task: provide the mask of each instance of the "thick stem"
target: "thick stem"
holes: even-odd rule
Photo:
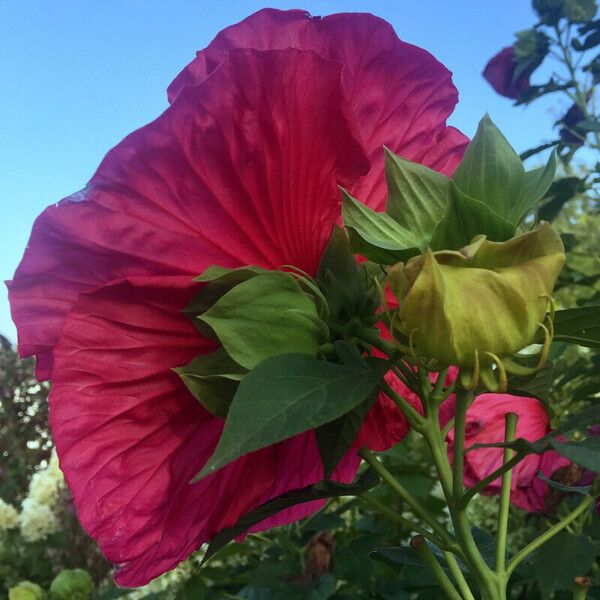
[[[505,569],[506,553],[506,546],[508,527],[512,474],[512,469],[508,469],[502,476],[502,483],[498,516],[497,537],[495,561],[495,569],[498,574],[503,573]],[[518,417],[516,413],[507,413],[505,416],[505,433],[504,442],[511,442],[515,439]],[[506,464],[513,457],[514,453],[509,447],[504,448],[503,463]]]
[[[411,541],[411,545],[419,557],[434,576],[449,599],[454,600],[464,600],[456,589],[427,545],[425,539],[421,536],[416,536]]]
[[[515,569],[523,560],[547,541],[564,529],[588,509],[593,504],[593,497],[587,496],[568,516],[556,524],[526,546],[513,557],[509,563],[506,572],[508,578]]]
[[[426,421],[419,412],[415,409],[403,398],[384,380],[379,383],[379,388],[396,404],[408,421],[412,428],[419,432],[421,431]]]

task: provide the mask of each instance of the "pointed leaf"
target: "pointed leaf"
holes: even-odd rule
[[[533,209],[545,195],[552,185],[556,171],[556,152],[553,151],[546,165],[532,170],[525,173],[524,185],[518,202],[515,206],[515,223],[519,223],[529,211]]]
[[[442,219],[447,207],[450,181],[448,177],[420,164],[399,157],[386,148],[385,165],[388,194],[387,200],[386,211],[397,223],[412,234],[413,238],[418,241],[415,245],[422,249],[427,246],[437,223]]]
[[[554,365],[548,361],[544,367],[538,371],[532,376],[518,376],[510,377],[508,381],[508,388],[507,393],[518,396],[530,397],[534,397],[539,399],[547,405],[550,400],[550,393],[553,381],[553,377]]]
[[[313,429],[340,417],[353,409],[369,396],[383,375],[383,369],[376,370],[360,367],[351,367],[321,361],[305,354],[284,354],[269,358],[252,370],[241,383],[230,407],[225,427],[215,451],[195,480],[199,479],[230,463],[245,454],[271,445],[308,430]]]
[[[206,312],[198,318],[213,329],[229,355],[237,362],[249,370],[268,357],[287,352],[303,352],[307,354],[316,355],[318,348],[324,337],[326,326],[320,319],[314,302],[302,290],[292,274],[274,271],[258,275],[236,286],[224,295]]]
[[[600,306],[590,306],[586,307],[556,311],[554,321],[554,339],[557,341],[563,341],[573,343],[592,348],[600,348]]]
[[[237,390],[238,384],[249,371],[236,363],[222,347],[213,353],[198,356],[185,366],[172,369],[179,375],[190,392],[209,412],[219,417],[226,417],[229,407]]]
[[[550,444],[559,454],[588,469],[595,472],[600,472],[600,438],[596,437],[586,439],[579,442],[568,442],[564,443],[554,439],[550,439]]]

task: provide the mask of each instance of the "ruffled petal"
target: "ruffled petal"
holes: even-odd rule
[[[20,352],[24,356],[35,354],[43,356],[38,373],[41,379],[51,376],[51,351],[57,339],[65,317],[79,294],[125,276],[198,274],[211,264],[231,267],[254,263],[271,269],[289,263],[313,273],[341,208],[338,185],[349,185],[369,169],[354,126],[345,113],[347,104],[341,84],[341,64],[323,59],[311,52],[239,50],[231,53],[215,72],[200,85],[188,88],[160,118],[129,136],[109,153],[85,190],[47,209],[36,221],[26,253],[9,287],[13,316],[19,331]]]
[[[212,342],[200,339],[195,328],[178,309],[184,306],[193,292],[186,278],[174,278],[132,278],[82,295],[66,321],[55,353],[55,373],[50,400],[51,427],[66,480],[73,493],[78,516],[86,531],[97,540],[105,556],[117,565],[116,581],[125,586],[139,586],[178,563],[222,528],[233,525],[239,517],[260,504],[291,489],[302,487],[320,481],[323,473],[312,431],[246,456],[196,484],[188,484],[214,450],[224,423],[208,413],[189,393],[170,367],[187,362],[198,353],[212,350]],[[258,529],[289,522],[317,510],[321,504],[309,503],[281,513],[256,527]],[[349,453],[333,476],[343,481],[352,480],[359,462],[355,452]]]
[[[385,198],[385,181],[383,177],[384,145],[403,157],[426,165],[448,175],[452,173],[464,153],[468,139],[459,131],[446,125],[446,120],[453,110],[459,96],[451,80],[451,73],[429,53],[422,49],[399,40],[390,24],[370,14],[336,14],[322,18],[297,10],[287,11],[264,9],[222,31],[178,76],[168,88],[168,97],[173,100],[186,88],[202,81],[216,69],[233,48],[254,48],[259,50],[295,48],[314,51],[325,58],[341,62],[344,68],[344,82],[355,118],[360,125],[361,134],[372,166],[370,173],[358,185],[351,188],[353,195],[373,208],[383,209]]]

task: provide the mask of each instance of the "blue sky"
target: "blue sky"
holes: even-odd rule
[[[260,2],[229,0],[225,3],[173,0],[0,0],[0,79],[3,88],[0,97],[0,280],[10,279],[23,253],[34,218],[44,207],[83,187],[108,149],[128,133],[156,117],[166,106],[165,88],[182,67],[223,28],[266,6]],[[454,72],[454,80],[460,92],[460,102],[450,122],[471,136],[482,113],[487,111],[519,151],[552,136],[551,125],[560,111],[547,102],[527,109],[512,107],[511,102],[496,95],[480,76],[487,58],[512,41],[513,32],[531,26],[535,20],[527,0],[452,0],[384,0],[377,2],[351,0],[328,2],[307,0],[303,3],[282,1],[269,4],[278,8],[304,8],[314,14],[357,11],[374,13],[390,21],[401,38],[427,49]],[[11,321],[4,286],[0,291],[0,332],[16,342],[16,333]]]

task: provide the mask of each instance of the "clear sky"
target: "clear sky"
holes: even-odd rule
[[[454,81],[460,93],[460,102],[450,122],[471,136],[484,111],[490,114],[519,152],[552,136],[551,124],[560,115],[545,102],[528,109],[512,107],[510,101],[495,95],[480,75],[487,60],[502,47],[511,43],[514,32],[531,26],[535,21],[528,0],[337,0],[332,2],[305,0],[303,4],[280,0],[269,5],[247,0],[208,1],[194,0],[0,0],[0,280],[10,279],[22,255],[34,219],[44,207],[83,187],[108,149],[128,133],[156,117],[166,106],[166,87],[183,66],[223,28],[266,6],[305,9],[316,15],[354,11],[371,12],[388,20],[402,39],[427,49],[454,72]],[[4,286],[0,291],[0,332],[16,342],[16,335],[9,313]]]

